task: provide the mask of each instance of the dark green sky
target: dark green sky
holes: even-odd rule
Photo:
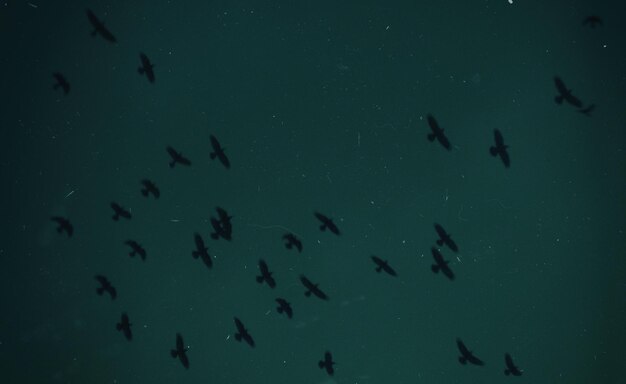
[[[0,1],[0,174],[2,182],[0,297],[0,381],[27,383],[500,383],[508,381],[535,383],[621,383],[626,351],[626,219],[626,74],[626,11],[621,3],[610,1],[381,1],[19,1]],[[459,253],[440,248],[457,278],[451,282],[431,271],[436,222],[445,226],[459,246]],[[209,220],[219,205],[233,216],[233,241],[212,240]],[[568,104],[556,105],[553,76],[559,76],[585,106],[597,105],[589,118]],[[102,19],[119,41],[115,44],[90,35],[87,7]],[[494,129],[501,131],[512,159],[510,169],[489,155]],[[191,257],[195,231],[203,236],[215,263],[211,271]],[[451,152],[428,140],[427,114],[433,114],[452,144]],[[191,366],[188,372],[168,354],[178,331],[184,335]],[[487,363],[484,367],[463,366],[457,362],[457,336]],[[329,294],[329,302],[304,297],[298,275],[305,274]],[[211,134],[219,138],[233,166],[229,171],[209,159]],[[257,343],[255,350],[234,341],[234,315],[242,319]],[[255,283],[258,259],[265,259],[278,282],[275,290]],[[116,301],[96,295],[94,275],[105,274],[119,291]],[[136,72],[141,51],[155,64],[156,83],[151,84]],[[320,232],[313,211],[333,217],[342,236]],[[129,343],[114,329],[123,311],[129,313],[135,338]],[[280,238],[287,230],[296,233],[305,244],[302,254],[286,250]],[[57,234],[50,216],[67,216],[76,230],[72,238]],[[168,168],[168,144],[191,159],[191,167]],[[127,257],[126,239],[138,240],[148,251],[147,261]],[[332,381],[316,364],[329,349],[338,363]],[[519,378],[503,376],[505,351],[510,353],[525,374]],[[372,254],[388,260],[399,277],[375,274]],[[152,179],[162,192],[159,200],[143,198],[140,180]],[[52,89],[54,72],[63,72],[72,86],[68,96]],[[131,221],[112,222],[112,200],[132,210]],[[285,297],[295,310],[292,321],[276,313],[274,298]],[[604,24],[593,29],[581,23],[589,15],[600,15]]]

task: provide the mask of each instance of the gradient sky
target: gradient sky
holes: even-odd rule
[[[624,5],[615,1],[371,1],[4,1],[0,2],[0,125],[2,198],[0,228],[0,304],[0,381],[15,383],[501,383],[507,380],[532,383],[622,383],[620,368],[626,360],[626,151],[626,34]],[[452,282],[431,271],[436,222],[444,226],[459,246],[459,253],[440,248],[457,278]],[[233,215],[233,241],[212,240],[209,220],[218,205]],[[596,105],[590,117],[568,104],[556,105],[554,77],[559,76],[585,106]],[[433,114],[453,145],[451,152],[428,140],[427,114]],[[85,9],[90,8],[117,37],[116,45],[92,35]],[[195,231],[203,236],[215,263],[211,271],[191,256]],[[178,331],[184,336],[191,367],[187,371],[169,355]],[[511,168],[489,154],[496,128],[509,146]],[[210,159],[210,134],[218,137],[232,163],[229,171]],[[482,368],[458,363],[457,336],[487,364]],[[298,276],[303,273],[329,294],[329,302],[305,297]],[[116,301],[96,295],[94,275],[105,274],[119,291]],[[233,340],[235,315],[244,322],[257,343],[254,349]],[[267,262],[278,284],[274,290],[255,282],[260,258]],[[169,168],[166,147],[171,145],[191,159],[192,166]],[[66,216],[75,227],[72,239],[57,233],[50,216]],[[155,64],[155,84],[137,73],[141,51]],[[314,210],[333,218],[343,234],[320,232]],[[125,311],[133,324],[134,339],[129,343],[114,327]],[[332,380],[316,364],[329,349],[338,365]],[[305,244],[302,254],[285,249],[281,236],[295,232]],[[142,197],[140,180],[152,179],[162,191],[159,200]],[[147,261],[128,257],[127,238],[140,242],[148,252]],[[399,276],[376,274],[370,255],[388,260]],[[52,89],[54,72],[63,72],[72,86],[68,96]],[[524,371],[522,378],[503,376],[506,351]],[[131,221],[112,221],[112,200],[133,211]],[[295,310],[293,320],[275,312],[275,297],[285,297]],[[593,29],[581,23],[589,15],[600,15],[604,24]]]

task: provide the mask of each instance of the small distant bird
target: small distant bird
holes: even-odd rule
[[[89,8],[86,11],[89,21],[94,29],[92,30],[91,35],[94,36],[99,35],[108,41],[114,43],[117,41],[113,34],[106,28],[104,23],[99,19],[95,15]]]
[[[318,365],[320,369],[325,369],[328,375],[331,376],[334,374],[334,369],[333,367],[336,363],[332,360],[332,356],[330,352],[326,351],[325,353],[324,360],[319,360]]]
[[[173,358],[179,358],[183,366],[187,369],[189,368],[189,360],[186,352],[190,349],[187,347],[185,347],[183,339],[181,334],[177,332],[176,337],[176,349],[170,349],[170,353]]]
[[[141,190],[142,195],[148,198],[149,194],[152,194],[156,200],[160,197],[160,191],[157,187],[152,181],[147,179],[143,179],[140,183],[144,186]]]
[[[70,85],[66,78],[60,73],[59,72],[55,72],[54,74],[53,72],[53,76],[56,80],[56,82],[53,86],[54,91],[60,87],[63,91],[66,96],[69,93],[70,89]]]
[[[119,331],[123,331],[124,334],[127,340],[130,341],[132,340],[132,334],[131,329],[132,323],[130,323],[128,315],[126,313],[122,313],[121,321],[120,322],[116,324],[116,329]]]
[[[210,136],[211,145],[213,150],[210,154],[210,159],[213,160],[217,158],[227,170],[230,168],[230,162],[228,158],[225,153],[225,148],[223,148],[215,136],[211,135]]]
[[[259,262],[259,269],[261,273],[262,274],[256,277],[256,281],[261,284],[265,281],[268,285],[271,288],[275,288],[276,284],[275,280],[272,275],[273,273],[269,271],[269,269],[265,261],[261,259]]]
[[[187,158],[183,156],[181,152],[176,151],[173,147],[169,146],[166,149],[171,158],[171,160],[169,164],[170,168],[173,168],[177,163],[182,165],[189,166],[191,165],[191,161]]]
[[[243,339],[250,347],[254,348],[255,347],[255,343],[252,337],[247,330],[241,320],[234,316],[234,320],[236,325],[237,331],[234,335],[236,340],[240,343]]]
[[[66,232],[68,237],[71,237],[73,233],[73,227],[68,219],[62,217],[56,216],[54,216],[50,219],[58,224],[57,228],[57,232],[61,234],[64,230]]]
[[[140,53],[141,66],[139,67],[138,68],[138,72],[141,76],[145,74],[150,83],[154,83],[155,81],[155,77],[154,72],[153,70],[154,66],[150,61],[148,57],[143,53]]]
[[[598,16],[592,15],[593,16],[589,16],[583,20],[582,25],[588,25],[592,28],[595,28],[597,24],[598,25],[603,25],[602,18],[601,20]]]
[[[291,307],[289,302],[282,298],[277,298],[276,301],[279,305],[277,308],[277,312],[280,313],[285,313],[290,320],[293,316],[293,311]]]
[[[117,292],[115,288],[105,276],[100,275],[96,275],[95,278],[100,284],[101,286],[96,289],[97,294],[102,296],[104,292],[110,293],[109,294],[112,300],[116,299],[117,293]]]
[[[331,232],[336,235],[340,235],[340,232],[338,228],[331,218],[328,217],[318,212],[314,212],[315,217],[322,223],[319,228],[321,231],[325,231],[327,229]]]
[[[522,371],[514,364],[511,356],[507,353],[505,353],[505,363],[507,368],[504,371],[505,375],[507,376],[511,375],[516,376],[520,376],[522,375]]]
[[[388,261],[380,258],[372,254],[371,258],[377,266],[376,268],[376,272],[381,273],[379,272],[384,271],[387,273],[392,276],[397,276],[397,274],[393,268],[389,266]]]
[[[464,344],[460,338],[456,339],[457,346],[462,355],[458,359],[460,363],[464,365],[468,362],[474,365],[483,366],[484,362],[475,356]]]
[[[284,244],[287,249],[291,249],[295,247],[300,253],[302,250],[302,244],[301,240],[294,234],[292,233],[288,233],[284,235],[283,234],[283,239],[286,243]]]
[[[506,169],[510,167],[510,158],[507,150],[509,145],[505,145],[503,139],[501,132],[497,129],[494,130],[495,146],[490,147],[489,151],[492,156],[500,156],[500,157]]]

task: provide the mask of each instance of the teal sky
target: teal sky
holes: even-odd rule
[[[626,8],[616,1],[366,1],[4,1],[0,1],[0,125],[2,196],[0,230],[0,304],[0,381],[9,383],[465,383],[623,383],[621,368],[626,361],[626,107]],[[439,248],[457,277],[453,282],[431,271],[436,222],[444,226],[459,246],[459,252]],[[233,216],[233,241],[210,239],[210,218],[218,205]],[[565,103],[556,105],[554,77],[559,76],[585,106],[596,105],[589,117]],[[118,39],[114,44],[92,35],[85,10],[89,7]],[[202,235],[214,260],[211,271],[192,257],[195,231]],[[511,158],[510,169],[489,154],[496,129],[501,130]],[[429,114],[434,116],[453,145],[450,151],[427,139]],[[487,364],[482,368],[458,363],[457,336]],[[210,159],[210,134],[219,138],[233,166],[228,170]],[[305,274],[331,296],[328,302],[306,297],[298,275]],[[179,331],[189,347],[189,371],[169,355]],[[234,341],[234,316],[242,319],[257,343],[254,349]],[[259,259],[265,259],[278,283],[274,290],[256,283]],[[107,276],[119,292],[116,300],[96,295],[98,273]],[[191,159],[191,167],[169,167],[166,146],[172,146]],[[342,236],[320,231],[314,210],[333,218]],[[141,51],[154,63],[155,84],[137,73]],[[72,238],[58,234],[50,216],[68,217],[75,229]],[[303,240],[303,253],[285,249],[281,236],[291,231]],[[141,179],[152,179],[162,192],[158,200],[141,196]],[[504,377],[504,354],[508,352],[523,371],[522,377]],[[147,261],[128,257],[127,239],[134,239],[147,249]],[[371,254],[387,260],[399,276],[377,275]],[[329,349],[337,363],[331,379],[316,364]],[[113,200],[133,212],[131,221],[111,221]],[[133,324],[130,343],[114,327],[125,311]],[[72,86],[68,95],[52,89],[54,72],[61,72]],[[287,298],[295,313],[291,321],[275,311],[277,297]],[[581,23],[593,14],[604,22],[595,28]]]

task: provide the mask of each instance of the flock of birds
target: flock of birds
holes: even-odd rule
[[[213,231],[209,236],[214,240],[223,239],[228,241],[232,240],[232,218],[224,208],[216,207],[217,216],[209,218]],[[560,78],[555,76],[554,80],[558,95],[554,98],[557,105],[566,102],[577,108],[579,112],[589,116],[594,107],[593,103],[584,108],[583,103],[568,89]],[[436,139],[446,150],[451,150],[451,144],[445,133],[433,116],[429,114],[426,118],[431,131],[426,138],[433,143]],[[431,267],[433,273],[441,273],[451,281],[455,279],[455,275],[439,249],[430,247],[434,262]],[[495,144],[488,149],[492,156],[499,156],[505,167],[510,168],[510,159],[507,146],[500,131],[496,129],[494,133]],[[203,238],[199,233],[194,233],[195,249],[192,253],[193,258],[202,260],[207,268],[213,268],[213,259],[208,250]],[[117,40],[104,24],[91,10],[86,10],[87,17],[93,28],[92,35],[97,35],[114,44]],[[171,357],[179,359],[185,368],[189,368],[188,346],[186,347],[181,334],[177,333],[174,347],[170,351]],[[465,345],[461,339],[457,337],[456,342],[460,354],[457,360],[462,364],[484,365],[483,361],[479,358]],[[212,150],[210,158],[219,161],[226,169],[230,169],[230,162],[223,147],[215,136],[210,135]],[[307,297],[314,296],[322,300],[329,300],[328,296],[317,284],[301,273],[300,278]],[[439,247],[445,246],[454,252],[458,252],[458,246],[442,226],[436,222],[433,227],[438,236],[436,243]],[[241,320],[234,316],[236,332],[234,336],[237,341],[246,343],[251,347],[255,347],[255,341]],[[274,288],[277,284],[265,260],[260,260],[258,265],[260,273],[256,278],[257,282]],[[340,231],[332,218],[315,211],[314,216],[320,223],[319,229],[340,236]],[[101,274],[94,277],[100,285],[96,290],[98,295],[103,295],[106,291],[113,300],[117,297],[117,291],[108,278]],[[173,168],[177,165],[190,167],[191,161],[180,152],[169,146],[165,148],[170,158],[169,167]],[[138,69],[139,74],[145,75],[151,83],[155,82],[154,66],[145,54],[140,53],[141,65]],[[57,231],[72,238],[74,231],[73,226],[68,218],[53,215],[50,219],[57,223]],[[132,340],[132,324],[127,313],[122,313],[120,322],[116,324],[116,329],[124,334],[126,339]],[[303,247],[302,242],[295,233],[284,233],[283,240],[286,248],[302,252]],[[151,196],[158,200],[160,192],[154,181],[143,179],[141,194],[147,198]],[[317,365],[329,375],[333,375],[335,362],[330,351],[326,351]],[[133,240],[126,240],[125,244],[130,247],[129,257],[139,256],[142,260],[146,260],[147,252],[139,243]],[[370,256],[378,272],[384,272],[391,276],[398,276],[387,261],[375,256]],[[516,366],[510,354],[504,353],[505,375],[522,376],[522,370]],[[112,202],[113,220],[132,219],[131,212],[116,202]],[[278,305],[276,309],[278,313],[286,315],[290,320],[293,316],[293,310],[287,299],[278,297],[276,301]],[[61,73],[55,71],[53,75],[56,80],[55,89],[60,88],[68,95],[71,85]],[[583,24],[593,27],[603,22],[595,16],[591,16],[584,20]]]

